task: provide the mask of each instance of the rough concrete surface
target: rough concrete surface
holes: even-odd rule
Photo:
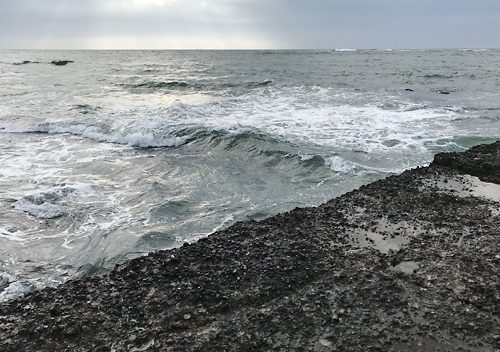
[[[439,154],[429,167],[415,169],[368,185],[314,208],[297,209],[262,221],[239,223],[192,244],[138,258],[116,267],[110,275],[84,277],[70,281],[55,289],[48,288],[0,305],[0,351],[500,351],[500,186],[486,182],[500,183],[500,142],[476,147],[464,153]]]

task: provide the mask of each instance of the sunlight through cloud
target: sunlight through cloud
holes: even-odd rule
[[[180,0],[124,0],[125,3],[136,7],[140,7],[145,8],[155,6],[162,6],[171,5],[178,2]]]

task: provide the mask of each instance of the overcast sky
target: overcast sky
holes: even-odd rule
[[[500,0],[201,0],[0,0],[0,49],[285,49],[394,48],[500,48]]]

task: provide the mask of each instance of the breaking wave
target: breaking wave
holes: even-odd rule
[[[126,145],[134,147],[148,148],[155,147],[176,147],[186,143],[187,137],[179,137],[171,135],[167,132],[148,130],[142,130],[138,128],[133,128],[127,131],[112,131],[106,126],[101,126],[87,125],[75,123],[45,123],[39,125],[21,128],[13,126],[2,127],[5,132],[26,133],[37,133],[60,134],[67,133],[80,136],[102,142]]]
[[[136,83],[122,83],[116,85],[126,89],[137,90],[145,89],[150,90],[168,90],[191,91],[214,91],[230,89],[236,89],[240,88],[245,89],[259,88],[273,85],[274,81],[270,79],[261,81],[231,82],[223,82],[215,83],[211,81],[206,81],[202,80],[198,81],[179,81],[175,80],[169,81],[147,81]]]

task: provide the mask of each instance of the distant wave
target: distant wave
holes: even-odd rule
[[[25,60],[0,60],[0,63],[14,65],[21,65],[31,63],[31,61]]]
[[[428,79],[450,79],[456,77],[455,75],[436,74],[435,74],[427,74],[429,75],[417,76],[420,77]]]
[[[75,61],[69,60],[54,60],[50,62],[52,63],[51,64],[55,65],[56,66],[64,66],[68,64],[68,63],[72,63]]]
[[[10,60],[0,60],[0,63],[14,65],[22,65],[32,63],[39,63],[41,62],[26,60],[12,59]],[[53,60],[49,63],[56,66],[63,66],[69,64],[67,63],[72,63],[75,61],[69,60]]]
[[[0,60],[0,63],[14,65],[22,65],[32,63],[39,63],[41,62],[26,60],[22,60],[15,59],[11,60]],[[53,60],[49,63],[56,66],[63,66],[69,64],[67,63],[72,63],[75,61],[69,60]]]
[[[194,90],[198,91],[209,90],[217,90],[231,88],[254,88],[272,85],[274,81],[270,79],[266,80],[260,81],[249,81],[241,83],[234,83],[228,82],[215,84],[202,82],[200,81],[196,82],[172,81],[147,81],[139,83],[131,84],[126,83],[118,84],[118,86],[128,89],[156,89],[179,90]]]
[[[275,82],[272,80],[263,80],[265,81],[257,82],[247,82],[246,81],[245,86],[250,87],[258,87],[271,85]]]
[[[185,82],[174,81],[164,82],[157,82],[151,81],[153,82],[146,82],[133,85],[130,85],[130,87],[135,88],[181,88],[196,87],[196,85],[191,85]]]
[[[496,49],[480,48],[476,48],[474,49],[470,48],[467,48],[463,49],[459,49],[459,51],[466,52],[475,52],[492,51]]]
[[[94,106],[86,104],[78,104],[74,106],[73,110],[75,110],[82,114],[85,114],[94,113],[102,109],[98,106]]]

